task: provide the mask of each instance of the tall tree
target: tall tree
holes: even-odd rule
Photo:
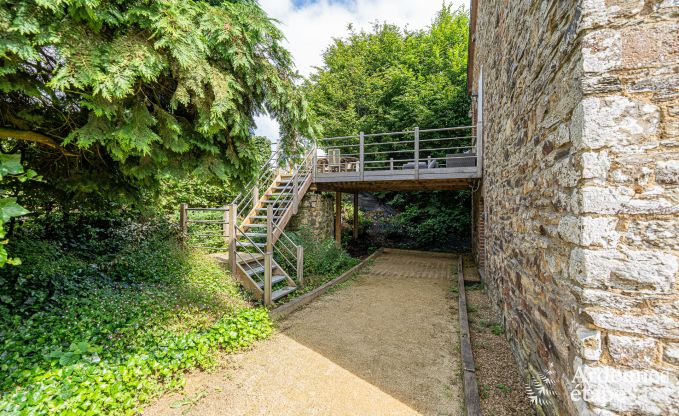
[[[323,65],[304,82],[305,92],[328,137],[354,135],[361,131],[372,133],[407,130],[416,126],[423,128],[436,128],[469,125],[470,101],[466,92],[467,47],[468,43],[468,14],[464,9],[454,10],[445,4],[428,28],[414,31],[387,24],[375,24],[370,32],[349,30],[347,38],[336,39],[323,55]],[[436,192],[397,195],[393,193],[380,194],[380,198],[403,211],[394,221],[404,240],[414,247],[439,243],[441,248],[457,243],[440,237],[466,232],[469,225],[469,192]]]
[[[293,147],[299,135],[313,136],[315,128],[307,104],[295,83],[297,76],[289,53],[281,45],[282,33],[254,0],[0,0],[0,150],[4,153],[22,153],[23,161],[46,178],[39,186],[55,188],[72,195],[82,192],[114,193],[120,191],[130,191],[155,184],[158,177],[170,173],[187,172],[220,178],[243,179],[254,169],[261,150],[253,136],[254,116],[266,112],[279,120],[283,144]]]
[[[308,98],[323,127],[325,136],[343,136],[363,131],[372,133],[402,130],[416,126],[428,128],[465,125],[469,123],[469,99],[466,93],[466,81],[468,26],[468,14],[462,9],[453,12],[450,6],[444,6],[435,18],[431,26],[424,30],[412,31],[389,24],[375,24],[370,32],[357,32],[351,29],[348,37],[337,39],[323,54],[323,65],[305,81],[304,87]]]

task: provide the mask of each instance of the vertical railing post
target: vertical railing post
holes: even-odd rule
[[[237,242],[237,204],[231,204],[229,207],[229,225],[228,223],[229,231],[229,260],[231,267],[232,273],[236,273],[237,262],[236,258]]]
[[[181,238],[182,244],[186,244],[188,239],[188,203],[180,203],[180,222]]]
[[[364,132],[360,132],[359,139],[359,162],[360,180],[363,181],[364,177],[364,170],[365,172],[364,165]]]
[[[267,214],[266,243],[264,257],[264,284],[263,303],[267,306],[271,304],[272,284],[272,267],[273,245],[273,237],[272,233],[273,229],[273,207],[270,203],[267,207]]]
[[[414,164],[415,180],[419,180],[419,127],[415,127],[414,132]]]
[[[258,207],[259,201],[259,189],[257,185],[256,184],[253,188],[252,192],[253,194],[253,204],[252,208],[255,209]]]
[[[223,206],[223,213],[222,222],[223,220],[222,226],[222,230],[224,239],[224,243],[227,247],[228,249],[230,242],[230,237],[229,213],[230,209],[228,205]]]
[[[393,170],[394,168],[394,161],[393,156],[391,159],[390,157],[390,162],[389,167],[390,165],[390,170]]]
[[[318,147],[317,146],[316,140],[314,140],[313,150],[312,169],[312,182],[316,182],[316,171],[318,167],[317,160]]]
[[[294,174],[292,178],[293,184],[293,208],[292,206],[293,212],[292,210],[293,214],[297,214],[298,210],[299,202],[299,169],[298,169],[296,174]]]
[[[299,284],[303,286],[305,284],[304,279],[304,250],[303,246],[299,245],[298,245],[296,249],[297,253],[297,279],[299,283]]]

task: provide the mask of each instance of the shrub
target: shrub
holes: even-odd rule
[[[132,414],[152,396],[181,382],[183,371],[190,368],[210,366],[216,349],[230,351],[245,347],[270,334],[272,326],[265,309],[250,309],[240,294],[238,284],[207,255],[182,249],[168,224],[130,224],[117,230],[93,227],[83,235],[109,235],[104,241],[89,241],[87,237],[57,232],[50,242],[35,232],[22,234],[25,238],[12,241],[15,250],[24,260],[23,265],[0,270],[0,414]]]
[[[334,240],[328,239],[321,241],[315,240],[308,229],[302,229],[296,232],[287,234],[298,244],[301,244],[304,248],[304,264],[305,274],[310,277],[327,276],[331,276],[335,277],[359,262],[359,260],[352,257],[342,248],[337,248]]]

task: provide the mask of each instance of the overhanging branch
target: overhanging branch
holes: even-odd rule
[[[4,127],[0,127],[0,138],[9,138],[37,143],[60,151],[64,154],[70,156],[75,156],[76,154],[72,153],[65,149],[54,139],[41,133],[29,130],[23,130]]]

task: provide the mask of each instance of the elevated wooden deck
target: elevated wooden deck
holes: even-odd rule
[[[357,192],[386,191],[453,190],[468,189],[482,175],[482,146],[476,135],[476,128],[472,126],[421,130],[417,128],[409,131],[338,137],[322,139],[318,141],[314,164],[313,187],[320,191]]]

